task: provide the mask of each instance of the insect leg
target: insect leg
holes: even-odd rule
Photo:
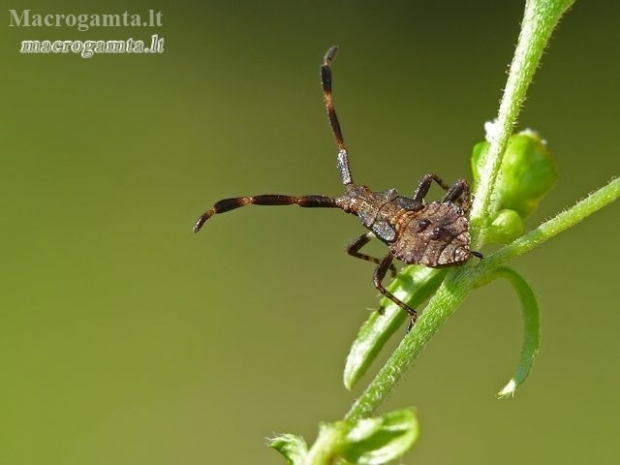
[[[260,195],[258,196],[242,197],[223,199],[215,203],[212,208],[203,213],[196,222],[193,229],[194,232],[198,232],[206,221],[214,215],[230,211],[244,206],[253,204],[258,205],[274,206],[289,205],[299,205],[300,207],[315,208],[339,208],[334,198],[317,195],[313,195],[298,197],[283,195]]]
[[[371,239],[375,237],[374,233],[368,232],[353,240],[347,245],[346,250],[349,255],[378,265],[381,263],[381,260],[375,257],[365,254],[359,252],[363,246],[367,244]],[[396,274],[396,268],[392,263],[388,266],[393,278]]]
[[[428,192],[433,181],[434,181],[447,192],[451,187],[445,183],[440,177],[435,174],[428,174],[424,175],[417,188],[413,196],[413,200],[417,202],[422,202],[424,198]]]
[[[397,298],[383,287],[382,281],[391,265],[394,257],[389,252],[381,261],[375,271],[373,277],[373,283],[379,292],[380,292],[407,313],[410,318],[410,322],[408,326],[408,332],[413,326],[417,318],[417,312],[412,308]]]
[[[465,216],[469,215],[471,195],[470,186],[466,180],[460,179],[452,186],[450,188],[442,200],[442,202],[451,202],[460,201]],[[472,255],[480,259],[483,259],[483,254],[477,251],[471,251]]]
[[[459,202],[462,206],[465,215],[469,214],[471,193],[469,184],[466,180],[461,179],[451,186],[447,185],[441,178],[434,174],[426,174],[420,182],[414,194],[413,199],[416,202],[422,202],[434,180],[435,182],[447,192],[443,197],[442,202]]]
[[[453,202],[460,201],[464,212],[466,216],[468,216],[470,207],[470,201],[471,197],[470,186],[468,182],[464,179],[460,179],[447,190],[447,192],[441,202]]]

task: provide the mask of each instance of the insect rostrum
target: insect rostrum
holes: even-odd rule
[[[409,314],[411,327],[416,322],[417,312],[385,289],[382,282],[389,269],[395,275],[394,258],[408,264],[420,264],[430,267],[440,267],[457,266],[467,261],[472,255],[481,257],[480,253],[470,251],[470,239],[468,217],[470,202],[470,187],[468,182],[462,179],[450,186],[435,174],[428,174],[423,177],[412,197],[400,196],[395,189],[377,192],[354,182],[350,171],[347,151],[332,100],[332,83],[331,66],[338,48],[334,46],[326,52],[321,68],[321,78],[325,103],[330,124],[338,146],[337,167],[345,192],[339,197],[312,195],[297,197],[286,195],[263,195],[223,199],[217,202],[199,217],[194,226],[194,232],[198,232],[207,220],[214,215],[248,205],[297,205],[308,208],[339,208],[358,217],[369,231],[349,243],[346,250],[349,255],[377,264],[373,277],[373,283],[380,292]],[[389,247],[389,252],[381,259],[364,254],[359,251],[375,236]],[[447,192],[440,201],[425,203],[424,199],[433,181]]]

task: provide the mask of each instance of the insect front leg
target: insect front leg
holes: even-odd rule
[[[460,179],[454,184],[450,187],[441,202],[460,202],[462,206],[465,216],[469,215],[471,195],[470,185],[466,180]]]
[[[447,192],[451,187],[445,183],[440,177],[433,173],[424,175],[415,191],[413,196],[413,200],[417,202],[423,202],[424,198],[428,192],[433,181],[434,181]]]
[[[426,174],[420,182],[414,194],[413,199],[416,202],[422,203],[433,181],[435,181],[446,193],[441,202],[456,202],[460,203],[466,216],[468,216],[470,207],[471,192],[469,183],[463,179],[459,180],[451,186],[447,184],[438,176],[434,174]]]

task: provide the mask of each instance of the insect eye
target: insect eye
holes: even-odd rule
[[[431,221],[425,218],[423,219],[421,219],[418,223],[418,232],[421,232],[428,228],[431,225]]]
[[[436,227],[432,232],[430,236],[431,241],[432,240],[438,240],[442,238],[445,234],[447,232],[445,228],[440,227]]]

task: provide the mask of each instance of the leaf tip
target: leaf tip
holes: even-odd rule
[[[514,398],[515,392],[517,388],[518,384],[515,379],[511,379],[496,395],[498,399],[504,399],[510,397],[510,398]]]

